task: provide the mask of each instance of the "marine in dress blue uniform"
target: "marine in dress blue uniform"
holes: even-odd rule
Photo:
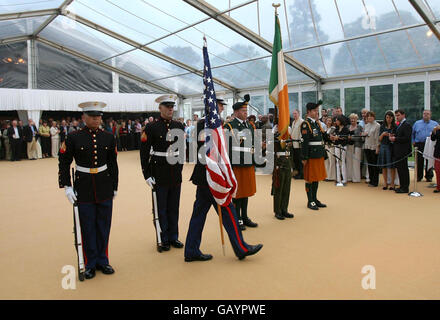
[[[172,141],[167,141],[167,137],[172,129],[182,130],[182,138],[183,136],[184,128],[183,124],[172,119],[173,109],[178,96],[172,95],[163,95],[156,99],[161,112],[161,116],[157,121],[147,124],[141,137],[140,157],[143,175],[148,185],[156,190],[159,221],[161,230],[161,238],[162,242],[158,250],[160,252],[170,250],[170,245],[176,248],[182,248],[183,244],[178,239],[179,232],[178,231],[179,209],[181,189],[183,164],[179,163],[173,164],[168,163],[169,157],[179,157],[178,152],[172,153],[168,153],[169,148],[173,143],[177,142],[177,137]]]
[[[72,203],[76,200],[78,205],[83,245],[83,252],[86,266],[85,277],[89,279],[94,278],[96,268],[106,274],[112,274],[115,270],[109,265],[108,250],[109,237],[111,225],[113,200],[117,192],[118,184],[118,172],[116,142],[114,136],[99,128],[102,113],[105,103],[99,102],[88,102],[79,105],[85,113],[87,126],[82,129],[70,133],[60,147],[59,160],[59,188],[65,188],[67,197]],[[73,160],[75,160],[76,166],[74,185],[72,190],[70,167]]]
[[[212,195],[207,182],[205,165],[206,161],[202,161],[207,155],[203,152],[198,152],[197,162],[195,166],[190,180],[197,186],[196,197],[190,222],[185,245],[185,262],[212,260],[212,255],[208,254],[203,254],[200,249],[202,234],[207,214],[212,205],[217,210],[217,203]],[[236,210],[232,202],[226,207],[221,207],[222,220],[235,254],[241,260],[247,256],[255,254],[262,248],[263,244],[253,245],[249,245],[244,241],[238,220]],[[205,127],[205,119],[201,119],[197,124],[197,138]],[[226,103],[222,97],[218,97],[217,100],[220,115]],[[205,142],[204,139],[200,139],[204,141],[198,141],[198,151],[202,148]]]

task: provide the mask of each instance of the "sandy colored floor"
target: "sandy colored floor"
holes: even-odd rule
[[[426,195],[419,199],[367,187],[364,183],[337,189],[333,183],[321,183],[319,191],[320,199],[330,207],[316,213],[307,209],[303,181],[294,181],[291,190],[290,211],[296,215],[293,220],[278,221],[273,217],[270,190],[271,176],[257,176],[257,195],[249,200],[250,217],[260,225],[257,229],[249,229],[244,232],[245,241],[252,244],[263,243],[264,247],[259,254],[241,261],[236,259],[227,241],[226,256],[222,255],[217,215],[211,210],[206,223],[202,244],[202,252],[214,254],[214,260],[207,262],[184,263],[182,248],[160,254],[155,251],[155,238],[152,222],[150,193],[142,177],[137,152],[119,153],[120,178],[119,193],[115,201],[109,253],[111,263],[117,272],[109,277],[99,272],[94,279],[77,283],[77,290],[64,290],[61,285],[63,265],[77,265],[73,244],[71,207],[57,184],[57,159],[47,159],[35,161],[0,162],[1,189],[0,194],[0,299],[440,299],[440,196],[432,193],[427,183],[420,184],[418,189]],[[192,165],[186,165],[180,205],[180,240],[185,240],[196,188],[188,180],[192,171]],[[364,265],[373,265],[376,270],[376,289],[365,291],[361,285],[362,277],[361,270]]]

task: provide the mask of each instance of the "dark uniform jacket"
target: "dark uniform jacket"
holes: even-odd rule
[[[245,158],[245,153],[249,154],[249,152],[241,151],[235,151],[231,148],[236,147],[252,148],[253,151],[254,145],[254,127],[247,121],[240,122],[236,117],[233,120],[225,124],[224,128],[232,132],[232,138],[229,139],[228,144],[228,152],[230,160],[232,166],[254,166],[254,159],[253,152],[251,152],[252,163],[245,163],[245,159],[247,160],[249,158],[248,154]],[[246,129],[250,130],[251,134],[249,135],[242,135],[245,133],[241,132]],[[239,158],[237,155],[233,156],[233,154],[236,154],[239,153]],[[235,163],[239,159],[240,159],[239,163]],[[247,141],[248,138],[251,141]],[[235,158],[237,159],[234,163]]]
[[[167,135],[170,130],[175,129],[181,129],[183,133],[184,128],[183,124],[180,122],[172,120],[166,120],[161,117],[157,121],[147,124],[141,137],[141,143],[140,154],[142,170],[145,180],[153,176],[158,186],[172,186],[180,184],[182,181],[182,173],[183,165],[178,163],[172,165],[168,163],[166,157],[151,155],[151,148],[157,152],[167,152],[168,148],[175,142],[177,141],[177,136],[174,141],[167,141]]]
[[[412,138],[412,127],[410,123],[406,120],[397,127],[395,136],[396,138],[393,144],[393,150],[392,150],[394,158],[399,160],[407,155],[412,152],[412,144],[411,146]]]
[[[112,199],[114,194],[118,187],[118,174],[117,155],[115,138],[110,134],[101,129],[94,131],[86,127],[68,134],[60,149],[59,156],[59,187],[71,186],[70,165],[75,158],[76,165],[87,168],[98,168],[106,165],[108,169],[96,174],[92,174],[75,171],[75,179],[74,188],[77,193],[78,202],[83,203],[94,203],[101,202]]]
[[[330,141],[329,136],[322,128],[318,121],[313,121],[308,117],[301,125],[301,132],[303,141],[301,145],[301,155],[303,160],[322,158],[327,158],[325,148],[324,141]],[[310,142],[316,142],[314,143],[322,142],[322,144],[310,145]]]
[[[204,138],[203,141],[197,141],[197,161],[190,179],[195,185],[200,186],[208,186],[206,175],[206,153],[203,152],[199,153],[200,148],[204,145]],[[205,123],[205,119],[203,118],[197,122],[196,131],[196,137],[199,137],[200,132],[204,131]]]

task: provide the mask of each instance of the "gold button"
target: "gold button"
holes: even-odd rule
[[[95,160],[99,159],[97,158],[99,157],[95,156]]]
[[[99,163],[96,162],[93,164],[97,165]]]
[[[93,135],[94,139],[96,136],[94,133]]]
[[[97,145],[94,145],[94,148],[97,148]]]
[[[94,150],[95,155],[97,152],[97,150]]]
[[[96,143],[96,140],[93,140],[94,143]]]

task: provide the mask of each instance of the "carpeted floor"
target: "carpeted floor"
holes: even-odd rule
[[[151,193],[142,177],[138,152],[119,153],[120,182],[118,195],[115,201],[109,251],[110,262],[117,272],[108,277],[99,272],[94,279],[76,283],[76,290],[64,290],[61,285],[64,275],[61,271],[64,265],[76,265],[72,228],[72,208],[61,189],[57,185],[57,159],[45,159],[36,161],[0,162],[1,189],[0,194],[0,299],[440,299],[440,257],[440,195],[433,194],[427,183],[418,184],[424,197],[414,198],[378,188],[368,188],[364,183],[350,184],[344,188],[336,187],[330,182],[320,183],[319,199],[327,204],[329,208],[314,212],[307,209],[303,181],[292,181],[290,209],[296,218],[282,221],[275,219],[272,212],[271,177],[257,175],[257,195],[249,199],[249,216],[260,224],[258,228],[244,231],[245,240],[250,244],[263,243],[264,247],[261,252],[242,261],[236,259],[226,237],[226,256],[222,255],[217,214],[212,209],[206,222],[201,248],[203,252],[213,254],[215,258],[208,262],[184,263],[182,248],[160,254],[156,252],[151,210]],[[192,171],[192,165],[185,165],[180,208],[180,239],[184,243],[195,197],[195,186],[188,181]],[[376,273],[376,290],[362,289],[362,268],[366,265],[374,265]]]

